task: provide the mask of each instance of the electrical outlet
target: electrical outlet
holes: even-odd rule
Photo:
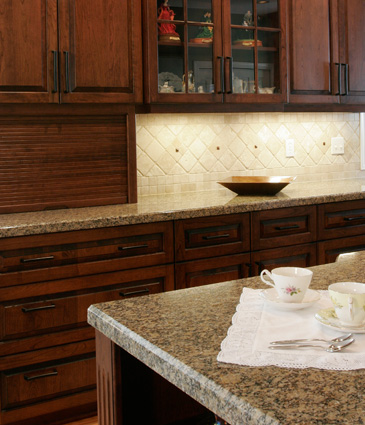
[[[334,155],[340,155],[344,154],[344,146],[345,142],[343,137],[334,137],[332,138],[331,139],[331,154]]]
[[[294,139],[287,139],[286,142],[286,157],[294,157],[295,150],[295,146]]]

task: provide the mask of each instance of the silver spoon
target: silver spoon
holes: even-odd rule
[[[308,344],[304,343],[294,344],[272,345],[268,347],[271,349],[282,349],[303,348],[320,348],[324,349],[329,352],[338,352],[342,350],[346,347],[353,343],[356,340],[352,338],[342,342],[342,344],[338,342],[335,342],[331,344],[326,348],[323,347],[316,344]]]
[[[314,342],[316,341],[328,343],[337,342],[342,342],[347,340],[351,338],[353,334],[350,333],[337,337],[330,340],[320,339],[316,338],[312,339],[297,339],[289,340],[275,341],[269,343],[273,345],[282,344],[292,344],[299,343]]]

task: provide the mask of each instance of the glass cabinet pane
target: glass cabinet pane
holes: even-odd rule
[[[257,0],[257,27],[264,27],[277,28],[279,27],[278,4],[277,0]]]
[[[157,8],[158,42],[158,75],[159,93],[187,94],[192,93],[201,94],[214,92],[213,51],[214,19],[211,0],[162,0],[156,2]]]
[[[279,51],[280,34],[278,32],[258,31],[258,37],[262,42],[263,46],[258,49],[258,76],[259,94],[269,94],[281,92],[280,81]]]

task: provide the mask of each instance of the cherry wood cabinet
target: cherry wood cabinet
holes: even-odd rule
[[[83,103],[100,102],[109,103],[118,102],[129,103],[142,102],[142,53],[141,30],[141,0],[123,1],[117,0],[33,0],[3,0],[0,7],[1,34],[0,57],[0,103]]]
[[[87,309],[91,304],[174,290],[173,243],[173,227],[171,222],[158,223],[10,238],[3,239],[0,257],[0,357],[0,423],[12,425],[50,423],[67,423],[75,419],[96,414],[96,383],[94,330],[87,325]]]
[[[146,0],[144,9],[145,27],[144,37],[145,57],[145,102],[151,103],[283,103],[286,99],[286,44],[285,0],[274,0],[270,2],[258,2],[251,0],[201,0],[192,2],[187,0],[170,0],[166,8],[161,0]]]
[[[361,0],[288,0],[289,42],[289,103],[327,103],[360,104],[365,102],[365,82],[363,77],[365,70],[365,57],[360,52],[364,51],[364,36],[363,24],[365,17],[365,3]]]

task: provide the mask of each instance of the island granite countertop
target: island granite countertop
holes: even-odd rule
[[[339,371],[315,369],[297,369],[274,367],[247,367],[217,362],[221,342],[225,338],[242,291],[243,287],[260,288],[263,284],[258,277],[250,278],[119,301],[89,306],[88,322],[112,341],[232,425],[253,424],[306,424],[326,425],[330,424],[347,425],[364,424],[365,412],[365,370]],[[362,252],[346,258],[340,262],[312,267],[314,273],[311,289],[327,289],[329,283],[342,280],[363,282],[365,274],[365,254]]]
[[[23,213],[5,214],[0,214],[0,238],[98,228],[181,219],[208,216],[230,214],[289,207],[304,205],[314,205],[323,203],[365,199],[365,179],[344,179],[319,182],[301,183],[291,183],[275,196],[238,196],[229,190],[224,188],[214,191],[140,196],[138,203],[67,209]]]

